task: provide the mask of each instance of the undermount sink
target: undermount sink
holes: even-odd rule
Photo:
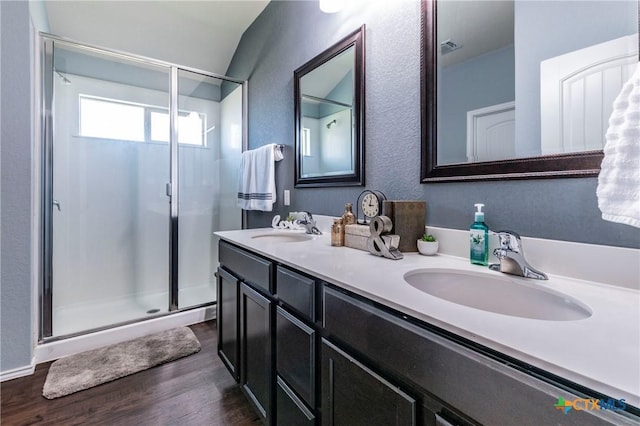
[[[295,232],[271,232],[269,233],[260,234],[250,237],[253,239],[259,239],[268,241],[273,242],[280,242],[284,243],[299,242],[308,241],[314,238],[310,234]]]
[[[425,293],[444,300],[469,307],[495,313],[517,317],[542,320],[559,321],[571,321],[589,318],[593,314],[588,307],[572,297],[563,294],[540,286],[540,284],[527,282],[523,279],[519,280],[502,275],[496,275],[451,269],[421,269],[407,272],[404,276],[404,280],[413,287]]]

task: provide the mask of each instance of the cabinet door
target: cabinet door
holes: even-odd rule
[[[315,407],[315,400],[316,382],[315,377],[316,371],[315,367],[316,355],[316,332],[311,328],[280,307],[276,308],[276,358],[277,372],[310,407]]]
[[[217,281],[217,309],[218,355],[237,382],[240,378],[238,366],[239,356],[239,333],[238,300],[239,284],[236,278],[221,268],[218,268]]]
[[[315,423],[315,417],[313,414],[285,383],[279,376],[277,382],[276,398],[277,402],[277,424],[285,426],[313,426]]]
[[[348,425],[352,426],[363,425],[416,425],[416,404],[415,400],[381,377],[324,339],[322,339],[321,360],[321,397],[322,425]]]
[[[271,412],[275,365],[272,361],[273,346],[272,331],[272,302],[244,283],[240,284],[240,342],[241,362],[240,383],[243,390],[251,402],[257,409],[266,424],[271,424]]]

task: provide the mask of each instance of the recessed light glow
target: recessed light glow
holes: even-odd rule
[[[319,4],[320,10],[326,13],[335,13],[340,11],[343,7],[344,0],[319,0]]]

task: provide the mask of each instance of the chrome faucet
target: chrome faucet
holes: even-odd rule
[[[310,234],[320,235],[323,233],[316,227],[316,223],[311,213],[310,212],[302,211],[303,219],[296,221],[301,225],[305,226],[305,233]]]
[[[499,263],[489,265],[490,269],[509,274],[530,278],[544,280],[548,279],[547,275],[531,267],[525,259],[520,236],[516,233],[512,231],[499,231],[495,233],[498,236],[500,247],[495,249],[493,253],[499,260]]]

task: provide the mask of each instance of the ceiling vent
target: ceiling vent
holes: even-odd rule
[[[444,55],[452,52],[461,48],[462,46],[459,45],[449,39],[444,41],[440,43],[441,49],[441,54]]]

